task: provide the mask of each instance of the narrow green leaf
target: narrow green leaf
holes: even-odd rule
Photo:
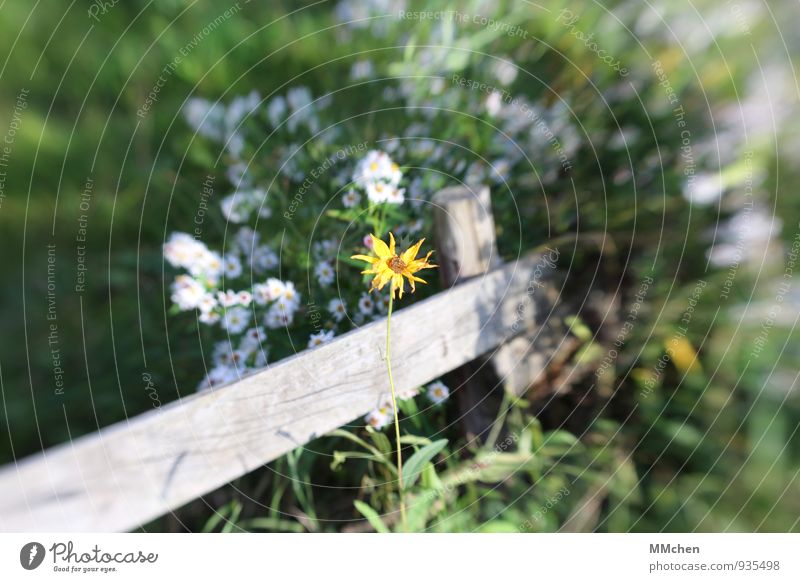
[[[359,500],[355,500],[354,504],[357,510],[365,517],[375,530],[377,533],[389,533],[389,530],[375,510],[365,503]]]
[[[439,453],[447,444],[447,439],[440,439],[429,444],[414,453],[404,466],[403,477],[403,487],[408,488],[414,484],[419,477],[423,469],[425,464],[431,461],[435,455]]]

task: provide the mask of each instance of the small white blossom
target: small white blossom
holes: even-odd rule
[[[198,308],[205,297],[206,291],[203,285],[190,276],[186,275],[178,275],[173,283],[171,300],[182,310],[188,310]]]
[[[238,304],[244,307],[248,307],[251,303],[253,298],[251,293],[246,290],[241,290],[236,295]]]
[[[269,292],[269,288],[266,284],[262,283],[258,283],[253,286],[252,290],[254,302],[258,305],[266,305],[271,298]]]
[[[327,331],[323,330],[316,333],[310,335],[308,345],[309,349],[321,346],[331,341],[334,337],[334,333],[331,329]]]
[[[352,208],[358,205],[360,201],[361,197],[354,189],[350,189],[348,192],[343,195],[342,201],[343,205],[347,208]]]
[[[212,325],[220,321],[221,317],[219,313],[215,311],[211,311],[207,312],[201,312],[197,319],[201,322],[208,325]]]
[[[238,305],[239,299],[237,293],[232,290],[224,291],[226,292],[221,291],[217,293],[217,299],[220,305],[224,308],[232,307]]]
[[[273,301],[284,295],[285,289],[286,291],[286,286],[283,282],[276,278],[269,278],[266,282],[269,299]]]
[[[375,304],[371,296],[367,293],[363,293],[360,298],[358,304],[359,310],[362,314],[367,315],[372,314]]]
[[[412,399],[419,394],[419,387],[410,388],[398,391],[397,395],[398,399],[403,400],[407,400]]]
[[[265,326],[270,329],[275,329],[284,328],[292,324],[294,312],[287,310],[285,305],[279,302],[275,302],[269,309],[264,319]]]
[[[286,101],[284,97],[279,95],[273,98],[269,103],[267,107],[267,115],[271,124],[276,129],[284,119],[287,113],[288,109]]]
[[[228,278],[234,279],[242,274],[242,263],[236,255],[225,255],[225,259],[222,259],[223,271]]]
[[[393,419],[392,409],[386,406],[381,406],[368,413],[365,417],[365,422],[374,429],[379,430],[385,427],[391,423]]]
[[[427,397],[435,404],[440,404],[448,399],[450,391],[448,387],[441,381],[437,381],[430,384],[427,389]]]
[[[222,327],[232,334],[239,334],[247,328],[249,321],[250,312],[246,309],[242,307],[231,307],[233,308],[226,309],[222,319]]]
[[[224,365],[218,365],[211,369],[207,376],[200,383],[197,388],[199,390],[208,389],[220,385],[229,383],[240,379],[240,375],[235,367]]]
[[[338,322],[343,320],[346,314],[346,306],[342,300],[338,298],[335,298],[329,301],[327,308],[332,315],[334,320]]]
[[[335,276],[334,268],[326,261],[320,261],[315,268],[315,274],[320,285],[326,287],[333,283]]]

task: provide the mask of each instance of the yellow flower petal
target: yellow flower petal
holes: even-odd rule
[[[370,235],[373,243],[373,250],[376,254],[378,258],[382,260],[386,260],[392,257],[392,253],[390,253],[389,248],[382,240],[378,238],[373,235]]]
[[[408,249],[403,253],[401,257],[404,263],[407,265],[412,262],[415,258],[418,252],[420,247],[425,239],[423,238],[414,245]]]

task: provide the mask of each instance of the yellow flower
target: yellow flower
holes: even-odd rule
[[[399,298],[403,296],[404,276],[409,280],[412,292],[415,292],[415,282],[427,283],[422,279],[413,275],[423,269],[434,268],[438,265],[427,263],[432,251],[423,258],[417,260],[416,256],[425,238],[419,241],[404,252],[398,255],[395,250],[395,240],[391,232],[389,246],[375,235],[370,235],[373,245],[373,252],[377,256],[355,255],[350,258],[370,263],[371,268],[361,272],[364,274],[375,274],[372,284],[372,290],[376,289],[381,290],[387,283],[391,282],[391,293],[396,293]]]

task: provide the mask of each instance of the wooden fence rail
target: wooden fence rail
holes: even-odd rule
[[[318,348],[297,354],[231,385],[199,393],[0,468],[0,528],[5,531],[122,531],[131,529],[203,495],[332,430],[361,419],[389,390],[383,359],[385,324],[378,320]],[[430,298],[398,311],[393,319],[394,377],[398,390],[420,386],[483,355],[492,354],[512,338],[536,334],[542,314],[530,282],[541,275],[542,256],[535,253],[472,278]],[[538,279],[535,294],[544,293]]]

